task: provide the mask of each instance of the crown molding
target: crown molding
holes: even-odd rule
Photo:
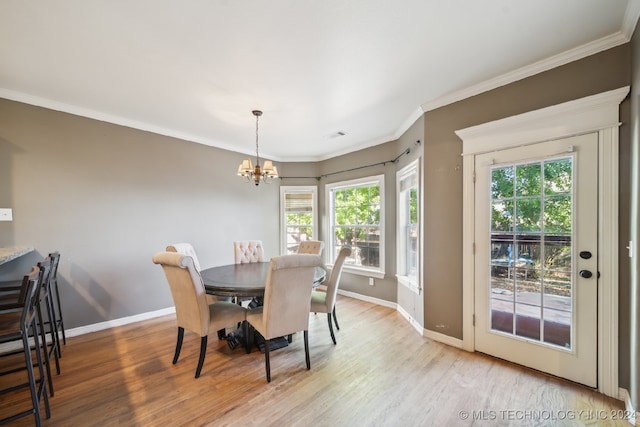
[[[623,20],[621,31],[627,39],[627,40],[631,40],[634,31],[638,21],[640,17],[640,0],[630,0],[627,6]]]
[[[155,125],[140,121],[132,120],[118,115],[114,115],[45,98],[11,90],[4,88],[0,88],[0,98],[2,98],[52,110],[122,126],[182,140],[190,142],[194,142],[228,151],[235,152],[247,155],[254,155],[255,151],[241,149],[219,141],[206,138],[201,136],[183,132]]]
[[[347,149],[333,152],[320,157],[286,158],[264,154],[276,161],[294,162],[321,161],[395,140],[402,136],[424,113],[500,87],[620,45],[630,41],[640,16],[640,0],[629,0],[620,31],[592,42],[477,84],[445,95],[422,104],[407,117],[394,133]],[[245,150],[224,142],[139,121],[128,119],[123,117],[44,98],[3,88],[0,88],[0,97],[15,101],[89,118],[196,143],[247,155],[253,155],[252,150]]]
[[[497,88],[532,76],[617,46],[625,43],[630,40],[631,34],[626,34],[620,31],[611,35],[604,37],[592,42],[553,56],[507,73],[497,77],[449,94],[425,103],[421,105],[422,111],[427,112]],[[634,18],[636,23],[640,12],[640,6]],[[628,4],[635,3],[640,3],[640,0],[633,0]],[[629,13],[629,7],[626,12]],[[625,18],[629,15],[625,14]]]

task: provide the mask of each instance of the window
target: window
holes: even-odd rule
[[[329,224],[329,231],[327,241],[327,255],[330,260],[334,260],[342,246],[352,247],[352,254],[345,262],[345,270],[355,273],[384,279],[384,175],[376,176],[326,185],[326,190]]]
[[[397,247],[397,277],[399,283],[408,287],[416,293],[420,292],[419,268],[420,264],[419,260],[420,236],[419,228],[420,211],[419,162],[416,160],[397,172]]]
[[[314,186],[280,186],[281,202],[281,219],[282,223],[281,230],[281,253],[286,254],[296,254],[301,241],[317,239],[317,220],[316,216],[317,208],[317,188]]]

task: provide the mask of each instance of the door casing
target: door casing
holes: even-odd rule
[[[618,381],[618,252],[618,148],[619,106],[631,89],[627,86],[622,88],[467,128],[455,132],[463,141],[463,332],[462,348],[468,351],[475,351],[474,324],[474,293],[475,285],[474,256],[475,248],[474,235],[475,177],[474,162],[477,154],[594,132],[598,133],[599,174],[598,185],[599,197],[598,210],[599,219],[598,230],[599,264],[601,276],[598,289],[598,391],[612,397],[619,398]]]

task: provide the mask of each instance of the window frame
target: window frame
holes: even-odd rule
[[[420,294],[421,290],[422,264],[421,260],[423,236],[422,235],[422,191],[421,180],[420,159],[418,158],[396,172],[396,264],[397,272],[396,277],[399,284],[404,286],[416,294]],[[404,222],[405,217],[402,202],[402,190],[401,185],[403,180],[408,178],[412,175],[416,175],[417,205],[417,243],[415,256],[416,268],[415,276],[411,276],[407,275],[405,269],[407,257],[406,242],[404,230],[406,226]]]
[[[380,198],[380,215],[378,227],[380,232],[379,250],[378,254],[379,262],[379,267],[375,268],[350,264],[348,258],[343,267],[343,271],[359,275],[381,279],[385,277],[385,191],[384,183],[385,179],[385,174],[371,176],[325,184],[325,204],[326,228],[327,234],[325,250],[327,261],[327,265],[332,266],[337,255],[336,247],[333,236],[335,236],[335,219],[334,200],[333,195],[335,190],[358,187],[369,184],[377,184],[379,188]]]
[[[285,209],[286,194],[301,193],[312,193],[312,219],[311,224],[313,240],[318,240],[319,235],[318,224],[318,190],[317,186],[280,186],[280,248],[281,254],[288,254],[287,241],[287,217]]]

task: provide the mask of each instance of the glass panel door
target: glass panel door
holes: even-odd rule
[[[597,386],[597,328],[598,144],[597,133],[557,140],[479,155],[475,157],[476,180],[475,189],[475,344],[476,350],[593,387]],[[588,252],[591,256],[579,256]]]

